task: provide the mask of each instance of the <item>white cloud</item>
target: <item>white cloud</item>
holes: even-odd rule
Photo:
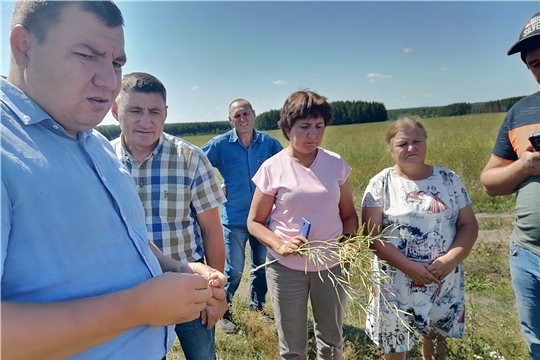
[[[263,101],[263,104],[266,105],[267,105],[271,103],[267,101]]]
[[[219,106],[218,108],[215,108],[215,111],[219,111],[220,110]]]
[[[441,68],[442,71],[446,71],[449,69],[447,68]]]
[[[192,88],[193,90],[197,90],[201,87],[199,86],[193,86]]]
[[[404,51],[404,53],[409,53],[413,51],[413,48],[405,48]]]
[[[283,85],[287,82],[280,80],[276,80],[278,81],[274,81],[273,84],[276,85]]]
[[[379,79],[391,78],[393,76],[391,75],[386,75],[375,73],[369,73],[367,76],[370,82],[374,82],[378,80]]]

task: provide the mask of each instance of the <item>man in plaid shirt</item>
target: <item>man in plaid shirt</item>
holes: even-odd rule
[[[224,243],[219,214],[219,206],[226,201],[212,166],[202,151],[195,146],[181,139],[163,132],[167,112],[165,87],[156,77],[145,73],[134,73],[123,76],[122,88],[112,108],[112,114],[118,120],[122,132],[119,138],[110,141],[118,157],[124,164],[134,179],[145,213],[149,239],[153,241],[163,253],[183,262],[203,262],[219,271],[224,272],[225,254]],[[223,314],[227,308],[227,302],[223,300],[222,312],[211,314],[203,311],[200,318],[190,322],[176,325],[175,330],[187,360],[215,359],[214,345],[215,323]]]

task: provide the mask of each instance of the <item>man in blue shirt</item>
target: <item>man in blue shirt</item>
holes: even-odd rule
[[[119,91],[125,56],[122,13],[112,1],[57,2],[53,1],[20,1],[15,5],[10,39],[12,63],[6,80],[0,78],[1,114],[1,257],[0,262],[2,330],[2,357],[8,359],[74,358],[83,359],[161,359],[175,340],[171,325],[196,319],[202,310],[215,306],[226,296],[222,287],[227,281],[222,274],[203,264],[182,264],[164,255],[148,241],[143,210],[129,174],[117,159],[107,140],[91,128],[101,122]],[[174,272],[195,272],[204,276]]]
[[[229,120],[234,129],[226,133],[215,137],[202,147],[212,165],[218,169],[222,178],[227,200],[221,207],[221,215],[226,253],[225,275],[229,281],[225,288],[229,307],[233,297],[239,286],[244,267],[246,242],[250,243],[252,269],[266,262],[266,247],[250,234],[247,229],[247,219],[255,186],[251,180],[263,162],[283,149],[279,141],[267,134],[254,130],[254,123],[256,114],[249,102],[244,99],[236,99],[229,106]],[[267,289],[265,274],[265,269],[261,268],[251,275],[250,290],[250,308],[256,310],[263,311]],[[234,333],[236,327],[228,310],[220,321],[220,326],[225,333]]]

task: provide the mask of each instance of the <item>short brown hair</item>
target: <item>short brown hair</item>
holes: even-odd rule
[[[282,131],[284,136],[288,140],[290,140],[288,135],[295,122],[300,119],[305,119],[309,117],[323,117],[325,126],[330,125],[332,118],[332,109],[326,97],[320,95],[315,92],[307,90],[301,90],[293,93],[287,98],[281,110],[278,125]]]
[[[411,129],[416,128],[420,129],[425,139],[427,139],[427,133],[423,125],[420,121],[421,117],[414,115],[402,114],[397,120],[391,127],[387,130],[385,138],[387,145],[390,145],[390,143],[397,133],[403,131]]]
[[[39,44],[43,43],[48,33],[48,30],[58,22],[63,11],[68,5],[77,5],[82,10],[92,13],[108,27],[112,28],[125,25],[121,11],[112,0],[106,1],[61,1],[29,0],[18,0],[15,5],[11,21],[11,29],[20,24],[36,37]]]

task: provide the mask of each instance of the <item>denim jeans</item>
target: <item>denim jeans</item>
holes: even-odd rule
[[[201,323],[201,317],[190,322],[178,324],[175,327],[175,331],[179,339],[181,347],[184,353],[186,360],[215,360],[216,358],[214,346],[215,344],[215,326],[211,330],[206,329],[206,325]]]
[[[510,247],[510,269],[516,300],[521,327],[528,345],[530,355],[533,360],[540,360],[540,313],[539,309],[540,305],[540,257],[526,249],[511,242]]]
[[[249,234],[246,226],[235,226],[223,225],[223,233],[225,242],[226,256],[225,272],[228,282],[225,287],[228,303],[230,303],[239,286],[244,268],[246,243],[249,241],[251,252],[251,268],[253,269],[265,263],[267,251],[266,247],[255,238]],[[250,275],[250,286],[249,290],[250,298],[250,306],[256,306],[261,310],[264,305],[267,291],[266,276],[265,268],[263,267]]]

